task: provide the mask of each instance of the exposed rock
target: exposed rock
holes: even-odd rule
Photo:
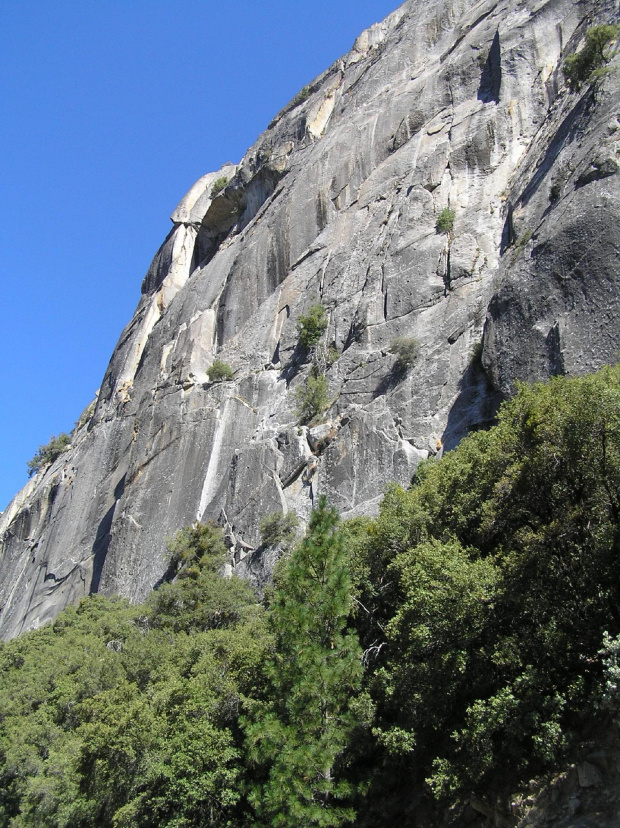
[[[584,36],[586,21],[608,22],[616,10],[609,0],[479,0],[410,1],[358,38],[352,51],[315,80],[279,114],[238,165],[227,164],[197,181],[172,215],[173,227],[144,278],[142,297],[112,356],[93,412],[72,437],[72,448],[32,478],[0,517],[0,635],[8,637],[52,619],[65,605],[94,590],[143,599],[166,571],[165,539],[191,521],[213,519],[225,527],[234,567],[261,586],[277,552],[261,550],[258,526],[265,513],[294,510],[305,522],[319,493],[325,493],[345,516],[374,513],[389,481],[408,485],[421,459],[454,447],[469,430],[486,426],[516,380],[587,371],[615,358],[620,340],[616,319],[620,310],[617,143],[620,139],[620,95],[610,75],[596,92],[571,93],[563,84],[562,59]],[[318,299],[330,320],[323,341],[341,355],[327,370],[330,406],[323,421],[309,429],[298,424],[293,395],[312,369],[298,346],[297,319]],[[390,342],[401,335],[420,342],[419,357],[406,372],[395,370]],[[217,357],[235,370],[232,382],[208,383],[208,369]],[[446,206],[455,212],[454,228],[447,235],[436,232],[437,216]]]
[[[602,776],[598,769],[592,764],[589,762],[585,761],[577,765],[579,784],[580,788],[586,788],[598,786],[602,784]]]

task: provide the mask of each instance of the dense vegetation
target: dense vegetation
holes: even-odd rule
[[[226,187],[229,181],[229,177],[224,175],[217,178],[213,183],[211,189],[211,198],[214,198],[222,192]]]
[[[308,313],[299,317],[297,325],[299,336],[299,341],[302,347],[306,349],[310,349],[318,343],[328,326],[328,318],[324,308],[320,303],[315,303],[309,308]]]
[[[449,234],[453,229],[455,218],[455,212],[448,208],[443,208],[438,215],[436,223],[436,232],[440,234]]]
[[[617,38],[620,33],[620,25],[599,25],[589,28],[586,34],[585,43],[581,51],[567,55],[564,66],[564,74],[571,89],[578,91],[583,83],[591,83],[601,79],[607,73],[606,64],[610,61],[612,56],[610,46]]]
[[[35,455],[27,463],[27,468],[30,477],[42,468],[52,463],[69,447],[71,440],[70,435],[63,432],[56,436],[52,436],[47,444],[39,446]]]
[[[418,340],[406,337],[398,337],[391,342],[390,352],[396,356],[394,367],[395,373],[406,373],[416,361],[418,357],[420,349]]]
[[[234,377],[234,372],[230,366],[225,362],[219,359],[215,359],[207,372],[208,377],[211,382],[220,382],[232,380]]]
[[[327,377],[313,366],[305,381],[297,387],[293,393],[293,398],[295,405],[295,411],[301,423],[309,423],[315,420],[329,406],[329,383]]]
[[[415,810],[431,826],[441,808],[479,797],[495,808],[506,809],[510,792],[566,761],[593,722],[617,719],[620,691],[620,367],[608,367],[591,376],[523,388],[502,410],[495,428],[471,435],[440,461],[424,463],[411,490],[390,487],[377,520],[359,519],[343,525],[323,500],[314,512],[305,538],[286,554],[278,566],[273,591],[260,606],[246,584],[217,575],[226,551],[218,529],[201,525],[183,531],[171,546],[169,580],[141,607],[95,595],[63,613],[53,625],[0,646],[0,826],[165,826],[172,828],[207,826],[316,826],[404,824]]]

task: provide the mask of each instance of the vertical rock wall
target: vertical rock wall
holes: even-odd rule
[[[468,430],[487,426],[515,380],[589,370],[614,357],[620,337],[614,323],[618,298],[618,152],[620,103],[612,75],[598,92],[569,93],[560,68],[564,54],[578,47],[588,23],[613,20],[615,4],[590,0],[436,0],[426,4],[409,2],[359,37],[353,48],[277,116],[240,163],[206,175],[194,185],[172,216],[173,226],[144,279],[142,298],[113,355],[92,414],[74,434],[72,448],[33,478],[0,518],[0,634],[8,637],[52,619],[66,604],[92,591],[119,592],[139,601],[159,582],[166,568],[165,539],[192,520],[216,519],[226,530],[233,563],[241,573],[260,581],[271,552],[260,547],[259,522],[264,514],[293,510],[305,520],[318,493],[325,493],[345,517],[374,512],[387,482],[409,483],[420,460],[454,446]],[[311,358],[298,344],[298,318],[319,300],[329,321],[321,344],[339,356],[326,370],[330,405],[317,425],[300,424],[295,396],[311,371]],[[408,371],[397,371],[389,346],[399,335],[419,342],[419,356]],[[210,384],[207,371],[216,357],[232,365],[234,380]],[[444,208],[455,212],[452,231],[437,233],[436,220]]]

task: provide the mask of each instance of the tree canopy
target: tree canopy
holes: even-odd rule
[[[54,624],[0,646],[0,824],[10,826],[81,827],[316,826],[404,824],[414,810],[436,825],[446,804],[457,810],[475,796],[497,812],[507,808],[510,793],[567,762],[596,722],[617,726],[620,714],[620,367],[614,365],[589,376],[520,387],[490,430],[469,435],[453,452],[421,465],[411,489],[389,486],[377,517],[340,523],[336,512],[321,499],[300,542],[287,534],[271,593],[262,606],[245,582],[219,576],[228,553],[219,529],[201,524],[185,529],[173,540],[167,581],[142,606],[94,595],[61,614]]]

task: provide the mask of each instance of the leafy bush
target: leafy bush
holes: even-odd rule
[[[606,73],[605,65],[612,58],[608,46],[620,35],[620,26],[614,25],[600,25],[591,28],[587,31],[585,45],[581,51],[567,56],[564,66],[564,73],[569,86],[573,90],[579,90],[583,83],[595,81]]]
[[[329,401],[328,393],[329,385],[327,378],[322,374],[311,371],[304,384],[299,386],[294,393],[294,399],[297,415],[304,424],[314,419],[328,407]]]
[[[230,179],[226,176],[221,176],[216,179],[213,183],[211,189],[211,198],[214,198],[225,189]]]
[[[37,472],[42,468],[52,463],[70,446],[71,440],[69,435],[65,433],[61,433],[58,437],[52,436],[47,444],[40,446],[37,452],[32,459],[27,462],[28,475],[31,476]]]
[[[438,215],[436,223],[436,232],[447,234],[451,232],[453,228],[455,219],[455,212],[448,208],[444,208]]]
[[[383,502],[379,520],[360,528],[366,543],[349,543],[357,558],[352,568],[360,585],[358,626],[363,649],[376,654],[367,681],[377,705],[378,739],[395,790],[400,780],[431,788],[443,803],[474,796],[500,800],[529,780],[556,769],[598,716],[601,695],[608,705],[620,703],[614,684],[619,674],[615,642],[620,631],[620,560],[617,551],[620,523],[620,365],[590,376],[520,387],[518,394],[501,409],[496,428],[470,435],[440,461],[420,465],[415,486],[408,492],[393,486]],[[606,660],[601,663],[601,641],[606,646]]]
[[[328,325],[328,319],[324,308],[319,302],[311,306],[306,315],[300,315],[297,324],[300,344],[307,349],[317,344],[326,329]]]
[[[270,514],[264,517],[260,524],[260,528],[262,543],[266,545],[275,545],[281,542],[289,542],[293,540],[296,530],[299,525],[299,519],[295,513],[289,511],[287,514],[275,513]]]
[[[217,575],[228,553],[218,527],[198,524],[181,531],[170,544],[170,577],[141,607],[95,595],[62,613],[53,624],[0,645],[0,824],[19,827],[139,828],[176,825],[192,828],[239,825],[341,826],[357,811],[363,825],[399,825],[423,800],[426,825],[444,824],[446,805],[455,804],[454,825],[459,819],[459,806],[482,797],[491,809],[510,802],[509,794],[591,752],[594,735],[620,720],[620,364],[587,376],[522,387],[501,409],[494,429],[469,435],[441,460],[421,464],[412,488],[389,487],[376,519],[360,518],[339,526],[337,514],[320,498],[306,536],[279,565],[266,609],[259,607],[247,583]],[[278,537],[292,516],[270,515],[264,522],[265,537]],[[510,812],[498,812],[496,824],[510,824]]]
[[[231,366],[219,359],[215,359],[207,372],[209,380],[212,382],[219,382],[232,380],[234,377],[234,373]]]
[[[167,544],[171,557],[168,578],[174,576],[173,582],[164,584],[151,595],[146,601],[147,616],[152,627],[189,632],[227,628],[239,622],[247,608],[255,603],[255,598],[248,584],[237,578],[222,578],[217,574],[228,558],[221,528],[209,523],[198,523],[181,531]]]
[[[292,106],[293,108],[300,105],[307,100],[310,96],[311,92],[309,86],[306,85],[296,94],[292,101]]]
[[[398,372],[406,372],[415,362],[419,354],[419,342],[414,338],[402,337],[398,337],[391,341],[390,353],[395,354],[396,358],[394,365],[394,369]]]
[[[57,828],[70,825],[86,828],[139,828],[174,825],[195,828],[246,824],[242,817],[244,772],[240,749],[238,718],[248,696],[257,697],[269,640],[262,613],[247,583],[218,576],[213,567],[222,541],[213,527],[192,527],[172,543],[186,562],[176,581],[157,590],[146,605],[130,606],[125,600],[94,595],[62,613],[53,624],[0,646],[0,824]]]

